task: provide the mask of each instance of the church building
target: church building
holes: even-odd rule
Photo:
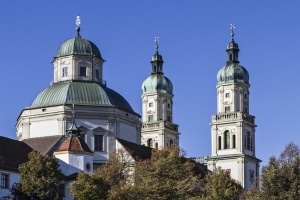
[[[18,117],[16,126],[17,142],[0,136],[0,144],[16,144],[19,148],[8,145],[2,145],[4,149],[0,149],[0,156],[1,152],[10,152],[11,148],[20,149],[21,155],[16,152],[12,156],[18,156],[19,162],[8,167],[0,162],[0,172],[2,182],[5,187],[5,195],[9,193],[9,188],[19,179],[17,166],[29,160],[25,156],[32,150],[37,150],[44,155],[55,156],[59,161],[63,174],[67,177],[74,177],[66,182],[66,186],[72,182],[80,170],[92,175],[95,169],[104,164],[112,153],[119,149],[125,149],[134,158],[147,159],[151,157],[151,148],[161,149],[172,145],[180,146],[178,125],[173,122],[173,83],[164,75],[163,68],[164,61],[159,52],[158,37],[155,37],[156,45],[156,50],[151,60],[151,73],[142,84],[142,116],[135,112],[125,98],[115,91],[107,86],[107,82],[103,78],[103,66],[105,62],[98,47],[92,42],[82,37],[80,30],[80,19],[77,15],[75,37],[70,38],[61,43],[52,62],[53,66],[53,83],[38,94],[33,100],[30,106],[23,109]],[[256,184],[256,179],[259,175],[259,165],[260,161],[255,155],[255,134],[256,130],[255,117],[250,114],[249,87],[249,73],[240,63],[238,58],[239,48],[234,39],[233,25],[232,24],[231,39],[226,49],[227,55],[227,61],[224,67],[220,69],[217,75],[217,113],[212,116],[211,127],[211,155],[205,158],[205,169],[212,171],[219,167],[225,170],[247,190]],[[69,188],[65,187],[66,199],[71,199]],[[8,163],[15,161],[5,154]]]
[[[116,139],[122,139],[137,144],[141,144],[141,131],[140,115],[135,112],[125,98],[115,91],[109,88],[104,80],[102,75],[104,60],[98,48],[95,44],[81,36],[79,27],[80,21],[78,17],[77,24],[77,32],[75,37],[65,40],[60,46],[52,62],[53,64],[54,80],[52,84],[37,95],[30,106],[23,109],[17,121],[17,139],[23,141],[31,146],[35,149],[39,150],[38,145],[43,144],[41,148],[46,148],[43,154],[52,154],[57,147],[62,143],[66,134],[66,130],[72,125],[73,112],[75,113],[74,118],[76,124],[81,131],[80,136],[94,153],[93,155],[94,169],[106,162],[110,154],[116,150]]]
[[[152,67],[152,72],[150,76],[143,82],[142,87],[142,128],[141,132],[142,138],[142,144],[152,148],[160,149],[172,145],[179,146],[179,138],[178,125],[173,123],[173,87],[172,83],[168,78],[164,76],[163,69],[163,64],[164,62],[162,57],[158,51],[158,37],[155,37],[156,45],[156,53],[152,57],[151,63]]]
[[[235,25],[231,25],[232,30],[231,35],[232,39],[229,43],[226,50],[227,54],[227,61],[225,66],[218,71],[217,78],[217,114],[212,116],[211,129],[211,135],[212,155],[206,158],[208,169],[212,171],[219,167],[228,171],[233,179],[237,180],[246,189],[252,188],[256,183],[256,179],[259,175],[259,166],[260,160],[256,158],[255,149],[255,117],[250,114],[249,90],[250,86],[249,79],[249,74],[247,70],[239,64],[238,54],[239,52],[238,44],[235,42],[233,29]]]

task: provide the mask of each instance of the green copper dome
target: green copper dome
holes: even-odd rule
[[[173,86],[171,81],[166,77],[162,74],[156,73],[158,74],[153,74],[146,79],[143,83],[142,86],[143,94],[156,93],[156,92],[165,93],[172,95],[173,95]]]
[[[220,69],[217,75],[217,78],[218,84],[228,83],[243,82],[247,84],[249,84],[249,75],[248,71],[242,66],[238,64],[240,63],[230,63]]]
[[[227,61],[225,66],[218,71],[217,78],[218,84],[231,83],[241,82],[244,83],[249,84],[249,74],[247,70],[242,66],[239,63],[238,56],[239,50],[238,45],[234,40],[232,34],[232,39],[227,46],[226,50],[227,54]]]
[[[56,55],[56,57],[59,57],[71,55],[87,55],[94,56],[102,60],[103,60],[100,52],[98,48],[95,44],[88,40],[80,37],[74,37],[76,38],[71,38],[63,42],[60,47]]]
[[[134,113],[133,109],[127,101],[119,94],[103,85],[97,83],[91,82],[63,82],[59,83],[56,83],[42,91],[35,99],[31,105],[30,108],[40,107],[44,107],[51,106],[69,104],[81,105],[96,106],[100,106],[117,107],[126,111]]]

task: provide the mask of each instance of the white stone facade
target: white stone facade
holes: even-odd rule
[[[217,114],[212,116],[211,130],[212,154],[207,160],[208,169],[212,171],[218,167],[219,167],[230,172],[232,178],[238,181],[246,189],[250,189],[256,184],[256,180],[259,174],[259,164],[260,160],[256,158],[255,151],[255,117],[249,114],[249,85],[245,83],[226,83],[217,85]]]
[[[111,153],[116,150],[115,143],[115,139],[118,138],[139,144],[141,143],[141,138],[139,116],[135,114],[124,111],[117,108],[110,107],[82,106],[74,106],[75,117],[75,121],[78,127],[82,130],[81,133],[90,149],[94,152],[94,163],[105,163]],[[24,109],[18,119],[17,128],[17,138],[20,140],[31,138],[60,135],[65,135],[67,129],[72,123],[72,105],[62,105],[60,106],[56,106],[41,108],[32,108]],[[95,135],[103,135],[103,145],[100,151],[95,150]]]
[[[19,181],[20,177],[18,172],[15,172],[3,170],[0,169],[0,176],[3,175],[5,175],[8,179],[7,178],[8,183],[8,187],[2,187],[0,184],[0,200],[1,198],[2,197],[10,196],[11,193],[10,190],[15,183],[19,183]]]
[[[173,123],[173,95],[162,93],[156,92],[158,93],[144,94],[142,96],[142,111],[143,115],[142,120],[142,138],[141,143],[146,146],[160,149],[170,145],[174,145],[179,146],[179,138],[178,125]]]
[[[78,80],[87,81],[93,81],[97,82],[102,83],[102,74],[103,60],[93,56],[89,56],[71,55],[70,56],[66,56],[57,58],[53,61],[54,69],[54,83],[55,83],[63,81]]]

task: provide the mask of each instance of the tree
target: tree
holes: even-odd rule
[[[77,176],[77,181],[70,186],[72,196],[76,199],[79,200],[93,199],[102,200],[106,200],[108,196],[109,187],[108,183],[104,181],[101,177],[91,176],[83,172],[82,172]]]
[[[241,185],[236,180],[232,179],[229,172],[221,169],[222,168],[218,168],[211,173],[205,176],[203,180],[203,194],[204,192],[203,199],[206,200],[238,200],[243,190]]]
[[[128,161],[130,160],[129,155],[123,150],[119,150],[112,154],[106,164],[102,166],[98,169],[91,175],[80,173],[75,182],[70,185],[71,195],[78,200],[95,199],[111,199],[110,194],[114,191],[120,189],[120,187],[126,186],[126,180],[129,180],[129,177],[132,170],[132,163]]]
[[[76,183],[72,184],[71,189],[72,194],[77,200],[87,199],[82,193],[92,193],[95,187],[104,192],[106,188],[108,192],[103,194],[108,199],[120,199],[124,200],[139,199],[189,199],[193,197],[199,197],[201,194],[201,187],[200,176],[194,172],[195,163],[183,157],[178,148],[167,148],[169,149],[157,150],[153,149],[151,158],[147,160],[134,160],[124,151],[120,151],[110,157],[107,163],[100,168],[91,176],[87,175],[83,175],[85,178],[78,177]],[[80,190],[76,189],[76,187],[83,188]],[[97,183],[96,180],[102,180]],[[101,199],[101,197],[97,197],[96,199]],[[78,196],[80,192],[82,195]]]
[[[12,192],[16,197],[20,196],[20,199],[27,199],[28,196],[30,199],[43,200],[57,200],[62,199],[63,195],[59,193],[59,188],[61,181],[61,172],[59,168],[59,165],[56,159],[51,157],[41,155],[38,151],[33,151],[28,155],[29,159],[28,162],[24,163],[19,166],[20,176],[20,183],[13,188]]]
[[[244,196],[244,200],[274,200],[281,199],[290,200],[299,199],[300,193],[300,161],[299,157],[300,153],[299,147],[292,142],[285,147],[285,148],[278,158],[271,156],[267,165],[262,168],[261,183],[261,187],[254,188],[253,190],[247,192]]]
[[[136,199],[188,199],[194,197],[199,197],[201,194],[201,187],[200,176],[196,174],[194,170],[195,166],[195,162],[189,160],[183,157],[182,151],[175,147],[159,150],[153,149],[151,158],[147,160],[139,161],[135,163],[134,172],[132,176],[133,183],[114,192],[113,199],[121,198],[124,199],[132,199],[133,197]]]
[[[299,153],[300,155],[299,147],[292,142],[286,146],[284,150],[280,155],[278,159],[273,155],[269,160],[268,165],[262,168],[262,181],[261,194],[260,194],[263,199],[287,199],[285,200],[292,199],[298,199],[300,195],[300,164]]]
[[[142,198],[140,199],[188,199],[194,197],[199,197],[201,194],[201,187],[200,176],[194,172],[195,166],[195,162],[189,160],[184,157],[184,152],[176,147],[171,147],[160,150],[153,149],[151,159],[139,162],[136,163],[134,178],[135,182],[134,186],[136,191],[138,191]]]

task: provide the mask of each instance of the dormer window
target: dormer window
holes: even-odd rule
[[[63,67],[62,70],[62,77],[67,77],[68,75],[68,67]]]
[[[78,75],[85,77],[86,77],[86,67],[80,67],[80,74]]]

